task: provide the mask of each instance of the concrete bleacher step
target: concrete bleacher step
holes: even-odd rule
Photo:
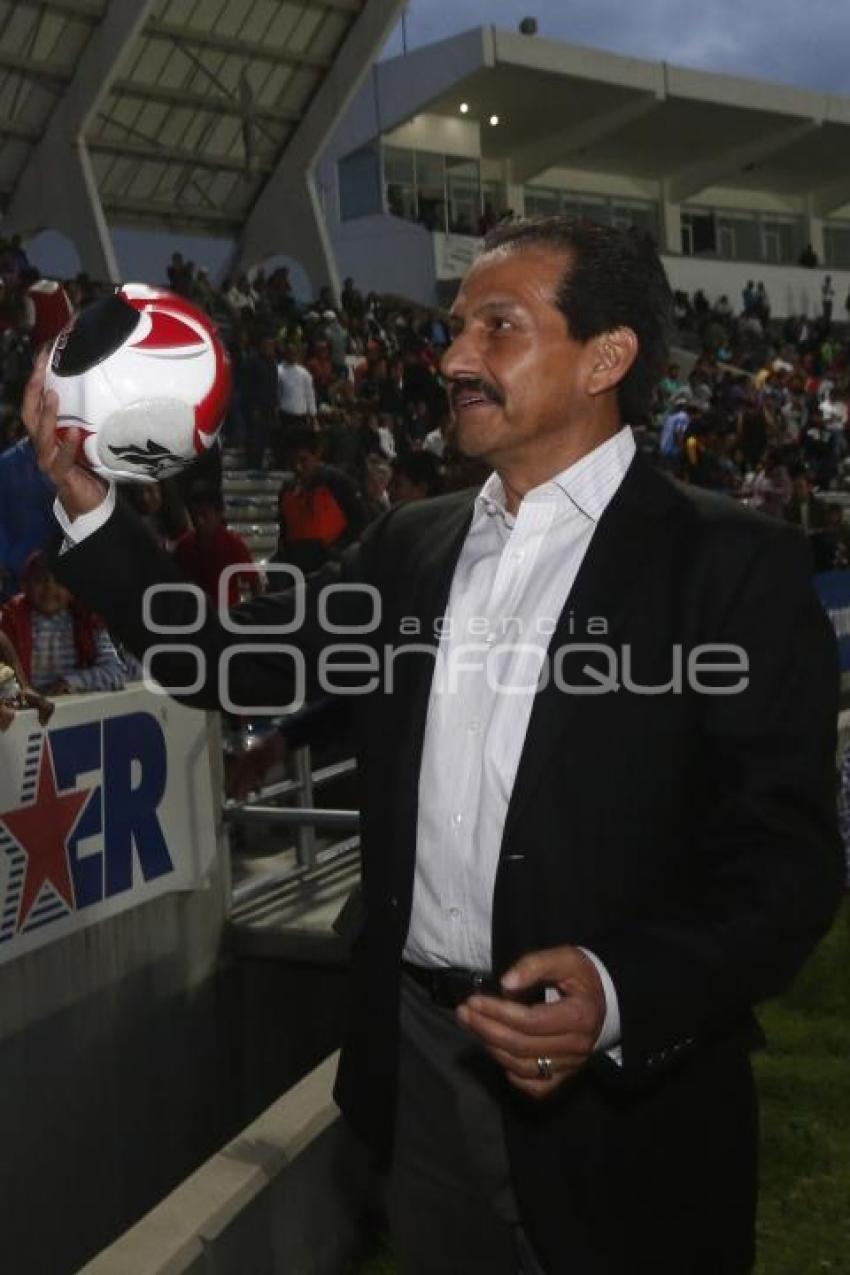
[[[247,494],[243,495],[228,493],[224,496],[229,522],[239,521],[259,523],[276,520],[277,514],[277,498],[270,493]]]
[[[234,955],[254,959],[278,959],[305,963],[338,966],[348,962],[348,943],[333,929],[333,925],[355,887],[360,883],[359,837],[352,837],[320,852],[320,862],[314,870],[301,876],[294,876],[295,849],[269,859],[257,859],[237,869],[243,882],[264,873],[268,876],[268,887],[262,894],[233,905],[228,924],[229,948]],[[237,900],[240,881],[236,881]]]
[[[292,481],[292,473],[271,468],[270,464],[260,469],[250,469],[244,466],[244,458],[239,449],[225,448],[223,454],[222,486],[227,522],[231,529],[242,537],[253,557],[259,561],[264,561],[276,550],[278,542],[278,498],[282,484]]]
[[[225,495],[253,495],[269,493],[277,496],[282,483],[290,476],[281,471],[268,471],[234,470],[223,472],[222,483],[222,489]]]
[[[246,539],[250,538],[258,540],[271,540],[277,543],[278,527],[277,520],[271,521],[243,521],[239,518],[228,518],[230,528]]]

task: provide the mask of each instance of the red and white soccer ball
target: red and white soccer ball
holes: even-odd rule
[[[231,394],[230,360],[212,321],[202,310],[175,293],[141,284],[125,284],[110,296],[85,307],[58,336],[51,350],[45,387],[59,395],[58,434],[75,427],[83,432],[78,459],[104,478],[132,482],[152,482],[179,472],[211,447],[221,426]]]

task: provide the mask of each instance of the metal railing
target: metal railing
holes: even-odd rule
[[[235,906],[243,905],[285,885],[299,882],[306,883],[318,869],[342,857],[359,853],[360,814],[358,810],[321,808],[315,805],[316,790],[354,773],[357,763],[351,758],[313,770],[311,748],[304,746],[290,751],[293,776],[265,787],[243,801],[228,800],[223,806],[223,818],[229,825],[289,828],[294,832],[295,866],[275,869],[254,876],[233,886],[232,901]],[[320,848],[316,834],[319,829],[350,834],[342,841]],[[293,805],[272,804],[292,799]]]

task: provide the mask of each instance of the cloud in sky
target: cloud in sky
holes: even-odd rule
[[[540,35],[654,60],[747,77],[770,80],[820,92],[850,95],[850,5],[844,0],[812,0],[805,6],[794,0],[715,0],[700,6],[689,0],[462,0],[410,0],[406,25],[409,48],[438,40],[474,26],[488,24],[513,30],[524,15],[537,17]],[[401,53],[400,26],[389,40],[386,54]]]

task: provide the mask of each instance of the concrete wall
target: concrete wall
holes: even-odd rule
[[[478,158],[481,152],[480,139],[480,127],[477,122],[467,120],[460,116],[456,117],[423,113],[407,123],[385,134],[384,140],[388,145],[466,158]]]
[[[227,875],[219,865],[206,889],[165,895],[0,965],[0,1226],[3,1270],[28,1275],[67,1275],[187,1173],[233,1127],[235,1114],[227,1110],[229,1061],[220,1046],[217,969],[227,906]],[[213,757],[221,755],[216,732]]]
[[[423,227],[389,216],[373,216],[335,224],[334,240],[342,276],[353,275],[361,289],[395,293],[429,306],[437,302],[437,279],[450,276],[443,264],[449,259],[466,259],[466,244],[477,247],[477,241],[463,236],[430,235]],[[797,267],[714,260],[668,254],[662,257],[673,287],[692,293],[701,287],[712,301],[726,294],[736,309],[741,309],[741,293],[748,279],[765,282],[774,317],[783,318],[793,313],[815,317],[821,313],[821,286],[827,273],[831,274],[836,293],[834,318],[845,319],[844,305],[850,285],[850,271],[809,270]],[[445,253],[445,244],[464,247],[464,252]]]
[[[280,1275],[340,1275],[363,1241],[362,1215],[372,1193],[372,1181],[363,1149],[348,1136],[330,1096],[338,1058],[334,1054],[278,1101],[189,1178],[145,1218],[84,1267],[79,1275]]]
[[[845,320],[844,304],[850,285],[850,271],[812,270],[796,267],[707,260],[699,258],[667,255],[663,260],[673,287],[692,293],[701,287],[711,301],[726,294],[737,311],[742,307],[741,292],[748,279],[765,282],[774,317],[782,318],[792,314],[804,314],[814,318],[821,314],[821,287],[826,274],[831,274],[836,294],[833,314],[836,319]]]
[[[554,166],[537,175],[530,185],[595,195],[616,196],[660,201],[659,183],[611,173],[601,173],[564,166]]]
[[[0,1227],[3,1275],[70,1275],[142,1217],[250,1120],[303,1077],[339,1044],[347,975],[345,969],[232,958],[228,947],[229,853],[221,837],[205,887],[162,895],[0,963]],[[210,750],[199,741],[197,764],[212,766],[212,794],[222,791],[217,718],[210,718]],[[108,697],[118,713],[130,691]],[[194,859],[196,847],[179,847]]]
[[[3,1141],[0,1199],[5,1266],[32,1275],[65,1275],[188,1172],[206,1148],[220,1139],[233,1122],[221,1097],[229,1092],[223,1076],[231,1070],[221,1052],[215,968],[225,908],[219,885],[205,892],[164,897],[22,958],[2,969],[3,1038],[0,1050],[0,1125]],[[27,1005],[27,1023],[14,1022],[14,1008]]]
[[[778,213],[784,215],[805,216],[807,209],[805,199],[801,197],[787,196],[772,192],[720,186],[713,186],[705,189],[682,203],[681,207],[684,212],[691,207],[748,212]]]
[[[392,293],[431,305],[436,295],[434,249],[431,235],[422,226],[390,216],[376,215],[345,222],[336,221],[331,231],[340,277],[352,276],[363,293],[373,290]]]

